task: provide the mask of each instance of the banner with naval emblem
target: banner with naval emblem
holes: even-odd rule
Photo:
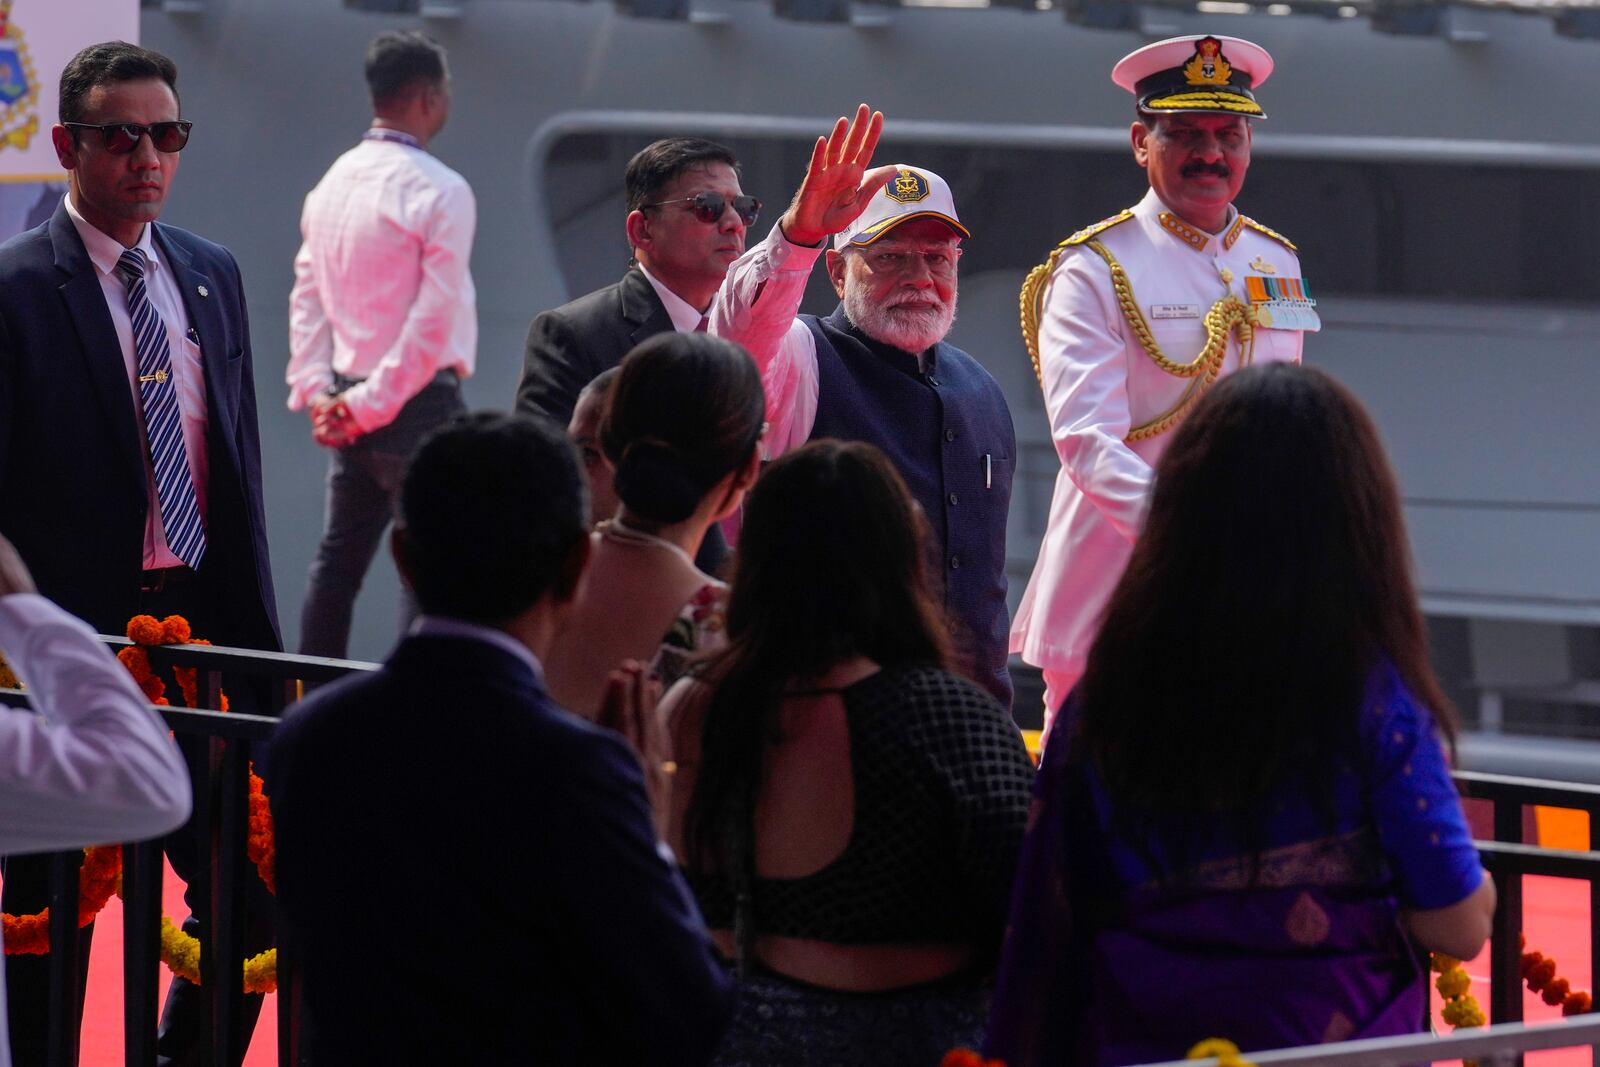
[[[58,85],[61,72],[70,58],[86,45],[109,40],[139,41],[139,0],[0,0],[0,241],[28,228],[53,212],[64,190],[65,177],[52,146],[50,130],[58,119]]]

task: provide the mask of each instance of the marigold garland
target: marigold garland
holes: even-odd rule
[[[1469,993],[1472,980],[1462,966],[1462,961],[1440,953],[1433,953],[1431,959],[1431,969],[1440,976],[1435,980],[1435,985],[1443,999],[1442,1020],[1456,1029],[1482,1026],[1486,1024],[1487,1019],[1477,999]]]
[[[3,655],[0,655],[0,688],[17,689],[22,688],[21,682],[9,666]]]
[[[1219,1038],[1209,1038],[1197,1043],[1187,1053],[1184,1059],[1201,1059],[1215,1057],[1218,1062],[1218,1067],[1256,1067],[1252,1062],[1243,1058],[1237,1045],[1227,1039]]]
[[[947,1051],[941,1062],[941,1067],[1006,1067],[1005,1061],[997,1059],[986,1059],[979,1053],[973,1050],[965,1048],[958,1048]]]
[[[118,888],[121,874],[121,848],[115,844],[86,849],[84,861],[79,872],[78,924],[81,929],[92,922]],[[39,912],[20,916],[6,914],[2,915],[5,955],[40,955],[49,953],[49,928],[50,910],[47,906]]]
[[[130,619],[125,633],[135,644],[117,653],[151,703],[167,705],[165,682],[152,670],[146,646],[184,644],[210,645],[210,641],[193,636],[191,625],[183,616],[173,615],[158,621],[153,616],[141,615]],[[268,890],[275,895],[275,840],[270,808],[262,780],[251,767],[249,772],[248,815],[246,852]],[[160,933],[161,957],[172,973],[199,985],[202,944],[163,914]],[[245,993],[266,993],[276,991],[276,951],[274,947],[243,961],[243,988]],[[198,707],[198,668],[174,667],[172,672],[187,707]],[[220,694],[220,711],[229,711],[227,694]]]
[[[161,959],[175,976],[181,977],[196,985],[200,985],[200,964],[203,947],[200,941],[180,928],[164,914],[161,918],[160,949]],[[276,991],[276,948],[272,948],[245,960],[243,964],[243,992],[248,993],[270,993]]]
[[[1520,972],[1529,990],[1539,994],[1546,1004],[1561,1007],[1563,1016],[1571,1016],[1591,1013],[1594,1009],[1594,1002],[1590,993],[1582,990],[1573,990],[1568,980],[1558,975],[1558,966],[1554,958],[1546,957],[1541,953],[1523,951],[1520,961]],[[1519,936],[1519,948],[1526,949],[1526,936]]]

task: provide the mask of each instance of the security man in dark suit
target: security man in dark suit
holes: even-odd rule
[[[705,330],[708,311],[729,265],[743,253],[747,228],[754,224],[761,204],[741,190],[738,161],[730,150],[709,140],[675,137],[654,142],[632,157],[625,174],[626,228],[634,262],[621,281],[536,316],[530,328],[516,406],[519,412],[545,415],[566,426],[580,390],[603,371],[614,366],[637,344],[661,332]]]
[[[747,228],[755,223],[761,202],[741,191],[738,160],[728,148],[702,138],[669,138],[652,143],[633,157],[625,173],[626,228],[634,262],[621,281],[536,316],[530,328],[515,408],[520,412],[543,415],[567,425],[582,388],[604,371],[617,365],[634,346],[658,333],[706,331],[711,304],[729,265],[743,253]],[[695,562],[707,573],[717,573],[728,552],[719,528],[712,527]]]
[[[102,632],[120,633],[134,614],[181,614],[216,644],[275,650],[281,648],[266,540],[251,347],[239,269],[226,248],[157,221],[192,125],[181,118],[174,64],[167,57],[122,41],[86,47],[69,62],[60,77],[60,122],[50,131],[60,164],[69,174],[69,193],[50,220],[0,246],[0,502],[0,531],[28,559],[40,591]],[[16,1063],[44,1063],[48,959],[7,956],[11,1034]],[[8,912],[36,912],[47,903],[47,866],[24,856],[6,863],[3,905]],[[194,987],[175,979],[166,1024],[184,1017],[177,1005]],[[162,1064],[192,1062],[180,1056],[173,1039],[164,1039]],[[185,863],[174,838],[174,864]]]
[[[732,985],[658,829],[670,802],[671,781],[654,704],[639,666],[613,676],[607,711],[624,736],[562,710],[547,693],[541,661],[569,614],[589,551],[586,492],[576,452],[557,427],[532,418],[480,413],[437,431],[418,450],[404,479],[392,543],[423,614],[380,670],[327,685],[289,712],[273,740],[268,785],[278,837],[278,901],[302,966],[308,1044],[316,1064],[599,1064],[693,1067],[711,1059],[731,1010]]]

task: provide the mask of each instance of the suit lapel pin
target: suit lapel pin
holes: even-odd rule
[[[204,285],[199,285],[197,288],[198,295],[203,298],[209,296],[209,289]]]

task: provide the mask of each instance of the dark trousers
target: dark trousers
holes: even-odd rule
[[[426,434],[460,416],[466,410],[454,379],[434,382],[406,403],[393,422],[357,439],[352,445],[334,451],[327,476],[326,515],[322,539],[312,564],[301,620],[300,653],[341,659],[346,656],[354,603],[384,533],[393,518],[399,489],[411,455]],[[403,633],[416,613],[415,602],[402,581],[398,629]]]
[[[48,1034],[49,956],[6,956],[5,961],[8,1019],[13,1063],[21,1067],[45,1064]],[[199,1067],[203,1062],[201,1037],[210,1007],[204,992],[181,978],[173,979],[161,1018],[157,1061],[160,1067]],[[197,637],[215,632],[213,623],[227,608],[227,594],[213,589],[202,569],[159,590],[141,593],[139,611],[160,618],[179,613],[189,620]],[[190,823],[162,841],[175,873],[188,884],[184,897],[192,915],[182,924],[191,935],[201,936],[198,920],[210,915],[210,900],[201,890],[209,840],[208,830]],[[8,913],[33,913],[48,905],[49,883],[48,860],[44,856],[28,855],[6,858],[0,902]],[[253,878],[247,893],[245,940],[248,955],[272,945],[273,900]],[[80,930],[80,982],[72,1024],[80,1027],[93,923]],[[259,696],[242,684],[230,688],[230,703],[244,711],[260,705]],[[244,1039],[246,1043],[262,1004],[262,996],[245,997]],[[214,788],[207,766],[190,766],[194,789]],[[181,697],[169,687],[168,699],[181,704]],[[234,1063],[243,1060],[244,1047],[235,1050]],[[121,625],[105,628],[120,633]]]

